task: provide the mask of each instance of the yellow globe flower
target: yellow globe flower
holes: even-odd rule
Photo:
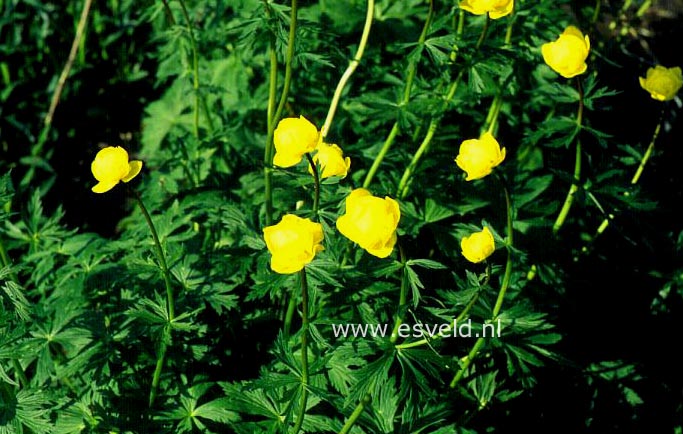
[[[129,157],[127,151],[121,147],[114,147],[110,146],[102,149],[96,154],[95,158],[91,164],[91,171],[98,183],[92,187],[92,191],[96,193],[103,193],[109,191],[121,181],[128,182],[140,173],[143,163],[137,160],[129,161]]]
[[[472,139],[466,140],[461,143],[459,153],[455,160],[456,164],[467,173],[466,181],[470,181],[482,178],[490,174],[495,167],[502,163],[506,155],[506,149],[501,147],[491,133],[486,132],[478,139]]]
[[[573,26],[568,26],[556,41],[550,42],[542,45],[541,50],[544,61],[556,72],[566,78],[570,78],[584,73],[587,69],[586,60],[590,51],[590,43],[588,35],[584,36],[580,30]]]
[[[321,178],[328,178],[334,176],[345,177],[347,174],[350,167],[350,158],[344,158],[342,149],[337,144],[332,144],[320,143],[316,149],[316,153],[313,157],[313,161],[319,165],[322,171]],[[312,172],[312,168],[309,167],[309,172]]]
[[[316,253],[322,251],[323,231],[321,224],[288,213],[277,224],[264,228],[263,232],[266,245],[272,256],[271,261],[271,270],[281,274],[290,274],[300,271],[304,266],[312,261]]]
[[[399,203],[387,196],[383,199],[373,196],[365,189],[359,188],[352,191],[346,199],[346,213],[337,219],[336,226],[343,235],[359,245],[369,253],[380,258],[384,258],[390,255],[397,240],[396,231],[400,217]]]
[[[280,121],[274,132],[274,145],[276,152],[273,161],[274,165],[285,168],[294,166],[300,162],[304,154],[312,152],[318,144],[319,133],[316,127],[301,115],[299,118],[285,118]]]
[[[476,15],[482,15],[488,13],[491,19],[498,19],[510,14],[513,10],[514,6],[514,0],[462,0],[460,3],[460,8]]]
[[[661,101],[667,101],[673,99],[676,94],[683,85],[683,75],[680,67],[667,68],[657,64],[654,68],[648,68],[645,78],[639,77],[640,84],[643,89],[649,92],[652,98]]]
[[[484,227],[482,231],[473,233],[469,237],[464,237],[461,241],[461,247],[463,256],[469,261],[473,263],[478,263],[483,261],[489,257],[495,250],[495,244],[493,236],[488,227]]]

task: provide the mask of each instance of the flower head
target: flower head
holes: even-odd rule
[[[488,13],[491,19],[497,19],[510,14],[514,7],[514,0],[462,0],[460,3],[460,8],[476,15],[482,15]]]
[[[121,181],[128,182],[140,173],[143,163],[137,160],[129,161],[127,151],[121,147],[114,147],[110,146],[102,149],[96,154],[95,158],[91,164],[91,171],[98,183],[92,187],[92,191],[96,193],[103,193],[109,191]]]
[[[336,226],[343,235],[359,245],[369,253],[380,258],[384,258],[390,255],[397,240],[396,231],[400,217],[399,203],[389,197],[381,198],[372,196],[370,192],[360,187],[352,191],[346,199],[346,213],[337,219]]]
[[[500,164],[505,159],[506,153],[506,149],[501,147],[497,141],[490,132],[486,132],[478,139],[472,139],[466,140],[461,143],[459,153],[455,160],[456,164],[467,173],[466,181],[470,181],[482,178],[490,174],[494,168]]]
[[[643,89],[649,92],[652,98],[661,101],[667,101],[673,99],[676,94],[683,85],[683,75],[680,67],[667,68],[657,64],[655,67],[647,70],[645,78],[639,77],[640,84]]]
[[[347,174],[350,167],[350,160],[348,157],[344,158],[342,149],[337,144],[332,144],[320,143],[316,149],[316,153],[313,157],[313,161],[320,165],[322,171],[321,178],[328,178],[334,176],[345,177]],[[309,171],[312,172],[312,170],[309,166]]]
[[[556,72],[566,78],[570,78],[584,73],[587,68],[586,60],[590,51],[590,43],[588,35],[584,36],[580,30],[573,26],[569,26],[564,31],[555,41],[543,44],[541,50],[544,61]]]
[[[299,118],[285,118],[280,121],[274,132],[274,145],[276,152],[273,161],[274,165],[285,168],[294,166],[300,162],[304,154],[312,152],[318,144],[319,133],[316,127],[301,115]]]
[[[473,233],[461,240],[461,247],[463,256],[469,261],[473,263],[478,263],[488,258],[495,250],[495,244],[493,236],[488,227],[484,227],[482,231]]]
[[[272,270],[281,274],[290,274],[300,271],[304,266],[312,261],[316,253],[322,251],[323,232],[321,224],[290,214],[286,214],[279,223],[263,229],[265,243],[272,256],[271,265]]]

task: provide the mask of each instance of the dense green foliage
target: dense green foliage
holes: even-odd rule
[[[81,16],[82,1],[0,0],[0,220],[0,433],[295,433],[405,433],[546,432],[552,427],[589,432],[682,432],[681,373],[666,349],[676,345],[683,303],[683,229],[671,213],[682,194],[675,139],[680,99],[659,103],[637,84],[652,65],[679,66],[683,59],[656,56],[656,44],[645,54],[634,38],[651,2],[589,2],[516,0],[514,14],[493,20],[465,12],[453,1],[376,0],[369,21],[366,1],[357,0],[301,1],[292,25],[292,3],[278,0],[95,1],[52,121],[43,122]],[[352,159],[349,175],[315,182],[304,162],[292,168],[273,167],[267,153],[279,118],[305,116]],[[374,257],[339,233],[335,225],[350,191],[362,187],[400,202],[398,242],[389,258]],[[298,274],[273,273],[262,231],[287,213],[322,223],[325,248]],[[540,46],[555,40],[569,24],[579,27],[592,41],[586,74],[563,79],[544,63]],[[140,176],[102,195],[92,193],[91,161],[103,146],[122,146],[145,165]],[[474,138],[491,131],[506,150],[506,159],[485,178],[468,182],[455,161],[461,141]],[[448,324],[471,319],[472,337],[390,336],[392,327]],[[484,263],[469,263],[461,253],[461,239],[487,226],[493,233],[497,249]],[[386,336],[337,336],[338,325],[388,325]],[[639,179],[633,179],[650,143],[657,144]],[[475,334],[493,323],[502,334],[477,340]],[[336,87],[350,64],[355,69],[344,87]],[[557,397],[577,403],[567,409]],[[161,250],[149,230],[155,228]]]

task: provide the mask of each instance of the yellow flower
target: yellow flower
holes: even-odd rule
[[[488,258],[495,250],[495,244],[493,236],[487,226],[482,231],[473,233],[461,240],[461,247],[463,256],[469,261],[473,263],[478,263]]]
[[[497,19],[508,15],[512,12],[514,5],[514,0],[462,0],[460,3],[460,8],[477,15],[482,15],[488,12],[491,19]]]
[[[459,153],[455,160],[456,164],[467,173],[466,181],[470,181],[482,178],[490,174],[495,167],[502,163],[506,155],[506,149],[501,147],[497,141],[490,132],[486,132],[478,139],[472,139],[466,140],[461,143]]]
[[[543,44],[541,50],[544,61],[556,72],[566,78],[570,78],[584,73],[587,68],[586,60],[590,51],[590,43],[588,35],[584,36],[580,30],[573,26],[568,26],[556,41]]]
[[[300,162],[304,154],[312,152],[318,144],[319,133],[316,127],[301,115],[299,118],[285,118],[280,121],[274,132],[274,145],[276,152],[273,161],[274,165],[285,168],[294,166]]]
[[[640,84],[642,88],[650,93],[652,98],[661,101],[667,101],[673,99],[676,94],[683,85],[683,75],[680,67],[667,68],[657,64],[654,68],[648,68],[645,78],[639,77]]]
[[[348,157],[344,158],[342,149],[337,144],[332,144],[320,143],[316,149],[316,153],[313,157],[314,162],[320,165],[322,171],[321,178],[328,178],[334,176],[345,177],[347,174],[350,167],[350,160]],[[309,172],[312,172],[312,168],[309,167]]]
[[[384,258],[390,255],[397,240],[396,231],[400,217],[399,203],[388,197],[382,199],[371,195],[369,191],[359,188],[352,191],[346,199],[346,213],[337,219],[336,226],[343,235],[359,245],[369,253],[380,258]]]
[[[129,162],[127,151],[121,147],[114,147],[110,146],[102,149],[98,152],[91,165],[91,170],[93,175],[98,182],[91,190],[96,193],[103,193],[109,191],[121,181],[128,182],[140,173],[143,163],[137,160]]]
[[[300,271],[304,266],[312,261],[316,253],[322,251],[323,232],[321,224],[288,213],[277,224],[263,228],[265,243],[272,256],[271,265],[272,270],[281,274],[290,274]]]

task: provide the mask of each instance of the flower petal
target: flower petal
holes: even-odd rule
[[[127,175],[121,179],[123,182],[127,183],[140,173],[141,170],[143,165],[142,161],[137,160],[129,161],[129,165],[130,169]]]

